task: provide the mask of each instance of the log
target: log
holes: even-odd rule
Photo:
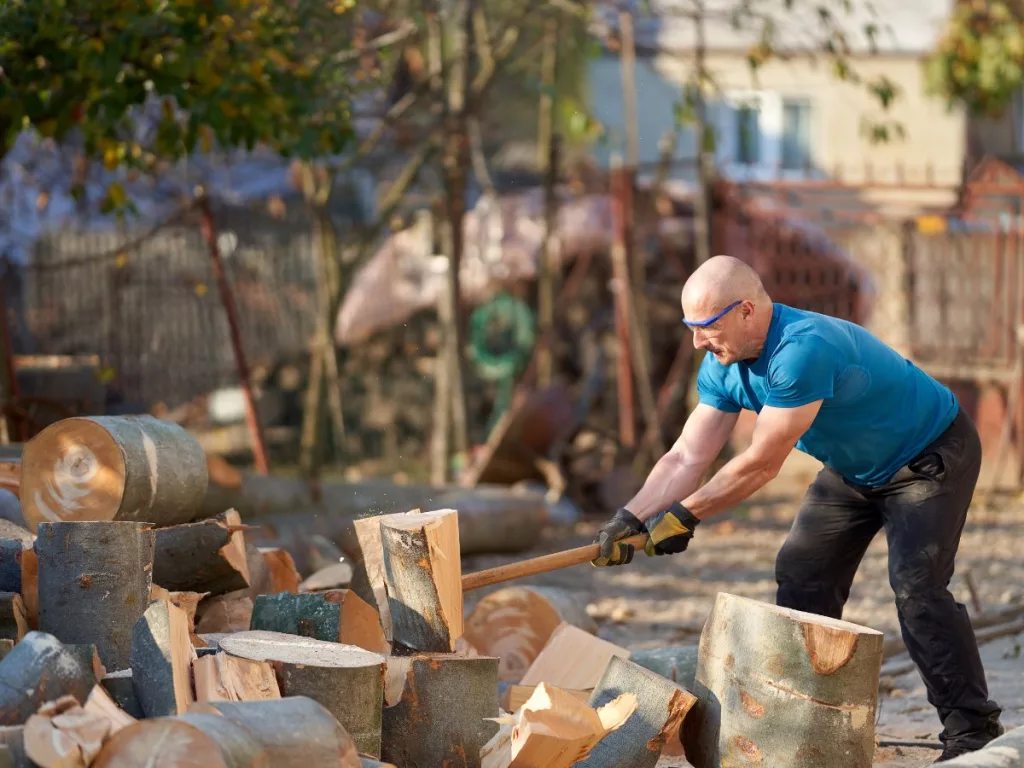
[[[586,608],[571,592],[551,587],[517,587],[504,588],[491,593],[479,600],[466,619],[464,637],[480,654],[499,657],[499,681],[518,683],[560,624],[566,622],[592,634],[597,632],[596,622],[586,613]]]
[[[158,527],[185,523],[194,519],[206,492],[208,473],[205,454],[192,436],[178,425],[148,416],[80,416],[62,420],[45,428],[25,445],[22,463],[21,500],[27,527],[32,531],[40,522],[79,521],[117,521],[146,522]]]
[[[679,743],[681,726],[696,702],[696,697],[679,685],[624,658],[614,657],[610,661],[601,679],[592,693],[589,704],[595,708],[608,704],[624,693],[635,694],[638,706],[625,723],[596,746],[585,761],[580,763],[581,768],[615,768],[626,765],[642,768],[655,768],[668,742]]]
[[[688,690],[692,690],[694,683],[699,655],[699,645],[682,645],[650,649],[631,652],[629,659],[640,666],[677,683]]]
[[[991,741],[980,750],[946,761],[943,765],[955,768],[1024,768],[1024,725],[1007,731],[1002,735]]]
[[[144,714],[136,693],[131,668],[108,673],[101,680],[101,685],[118,707],[133,718],[144,718]]]
[[[152,582],[170,591],[205,592],[213,596],[250,587],[250,576],[241,519],[237,511],[229,510],[214,519],[163,528],[156,531]]]
[[[150,526],[144,522],[101,522],[77,522],[41,523],[35,547],[38,558],[39,628],[66,643],[91,643],[96,645],[104,666],[113,671],[129,667],[133,629],[149,602],[155,536]]]
[[[272,768],[309,768],[323,766],[342,768],[361,768],[355,742],[344,727],[327,709],[309,697],[293,696],[271,701],[243,702],[215,702],[195,707],[202,712],[215,712],[243,728],[262,746]]]
[[[10,639],[16,642],[22,639],[28,630],[25,608],[20,594],[13,592],[0,592],[0,639]]]
[[[274,667],[282,697],[305,696],[319,703],[330,712],[353,738],[359,751],[375,757],[380,756],[381,724],[381,708],[383,704],[385,657],[357,647],[276,632],[250,631],[223,638],[220,642],[221,651],[249,660],[269,663]]]
[[[250,625],[250,629],[298,635],[316,639],[352,645],[386,656],[390,654],[390,645],[385,639],[377,611],[350,590],[333,590],[322,593],[310,594],[281,593],[256,597]]]
[[[258,549],[271,575],[270,593],[289,592],[297,593],[302,579],[296,567],[294,560],[291,555],[286,549],[273,547],[260,547]]]
[[[281,695],[273,667],[270,663],[254,661],[219,652],[199,657],[192,662],[196,701],[200,703],[212,701],[244,701],[278,699]]]
[[[18,538],[0,538],[0,591],[20,593],[22,588],[22,554],[26,546],[31,547],[31,543]]]
[[[526,768],[534,766],[548,768],[571,768],[585,758],[596,744],[626,723],[637,707],[636,695],[627,692],[596,710],[587,703],[556,687],[541,684],[515,714],[499,718],[499,731],[481,750],[481,768]],[[633,765],[624,762],[619,765]]]
[[[76,700],[85,701],[98,680],[93,664],[84,662],[78,649],[63,644],[54,636],[43,632],[31,631],[23,638],[0,663],[0,725],[21,725],[46,702],[55,700],[65,695],[74,696]]]
[[[158,600],[149,606],[134,627],[130,663],[137,696],[143,713],[148,718],[182,714],[194,702],[191,680],[191,667],[196,655],[191,643],[186,612],[168,600]]]
[[[416,652],[452,652],[463,629],[463,602],[458,517],[456,510],[439,510],[425,513],[415,512],[384,518],[380,524],[385,583],[392,623],[393,644],[396,652],[403,648]]]
[[[631,652],[570,624],[562,623],[552,634],[548,642],[523,676],[520,684],[534,686],[544,682],[565,689],[579,690],[592,689],[597,685],[613,657],[629,658]]]
[[[246,729],[229,719],[215,714],[195,714],[187,713],[173,718],[195,728],[208,738],[219,753],[219,756],[229,768],[273,768],[265,749],[256,737]]]
[[[388,662],[387,703],[383,711],[383,723],[381,759],[399,766],[445,765],[454,768],[479,768],[481,750],[499,729],[497,723],[487,719],[499,717],[497,678],[498,659],[491,657],[463,657],[445,654],[422,654],[415,656],[392,657]]]
[[[700,703],[683,728],[683,744],[688,760],[697,768],[716,767],[732,754],[738,759],[806,768],[834,765],[865,768],[872,765],[878,688],[884,638],[881,632],[851,623],[784,608],[725,593],[719,593],[701,635],[699,657],[693,692]]]
[[[218,745],[208,735],[191,724],[175,718],[157,718],[140,721],[120,731],[107,741],[92,764],[92,768],[137,768],[142,765],[148,768],[241,768],[249,763],[241,762],[230,762],[224,758]],[[266,763],[252,762],[253,767],[269,768]],[[247,750],[245,757],[251,757]]]

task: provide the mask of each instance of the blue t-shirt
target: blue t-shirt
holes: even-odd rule
[[[850,322],[776,303],[764,348],[756,360],[724,366],[710,354],[705,355],[698,374],[697,385],[700,401],[723,411],[736,412],[743,408],[759,413],[763,407],[797,407],[823,398],[819,414],[795,446],[857,485],[880,487],[950,425],[960,406],[951,390],[912,364],[865,329]]]

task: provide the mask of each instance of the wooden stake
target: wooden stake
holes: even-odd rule
[[[168,600],[161,600],[151,604],[134,628],[131,655],[132,676],[141,708],[146,717],[158,717],[184,713],[194,700],[191,679],[191,667],[196,654],[191,644],[187,614]]]
[[[126,669],[130,661],[133,628],[149,604],[154,546],[154,531],[144,522],[41,522],[35,546],[38,554],[39,628],[66,643],[91,643],[96,645],[104,666],[111,670]]]
[[[212,596],[250,587],[250,575],[246,557],[246,549],[240,515],[232,508],[218,518],[160,529],[156,533],[152,581],[170,591],[205,592]]]
[[[201,505],[209,482],[205,455],[196,440],[179,425],[146,416],[97,416],[65,419],[48,426],[24,447],[21,498],[26,522],[33,531],[42,522],[77,521],[120,521],[147,522],[157,527],[190,522]]]
[[[384,657],[357,647],[275,632],[250,631],[223,638],[220,642],[221,651],[246,659],[270,663],[275,669],[283,697],[306,696],[324,706],[351,735],[360,751],[376,757],[380,755],[381,717],[384,689]]]
[[[720,592],[702,633],[694,690],[701,703],[685,724],[683,745],[688,759],[696,768],[716,768],[727,755],[739,752],[748,761],[783,762],[794,768],[818,768],[827,764],[866,768],[872,765],[875,750],[874,735],[883,634],[855,624],[783,608]]]

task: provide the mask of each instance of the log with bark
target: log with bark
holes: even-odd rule
[[[217,652],[194,659],[192,665],[196,702],[225,701],[247,701],[277,699],[282,698],[273,666],[267,662],[253,661],[221,652]]]
[[[681,726],[696,702],[696,697],[679,685],[624,658],[613,656],[589,700],[591,708],[606,705],[625,692],[635,694],[638,705],[636,710],[620,728],[596,745],[586,760],[580,763],[581,768],[617,768],[626,764],[638,768],[654,768],[668,743],[679,743]]]
[[[383,712],[382,759],[400,766],[450,765],[454,768],[480,767],[480,751],[498,730],[498,724],[488,719],[499,717],[497,685],[498,659],[491,657],[465,657],[447,654],[423,654],[415,656],[392,657],[388,662],[386,705]]]
[[[0,662],[0,725],[21,725],[46,702],[55,700],[70,694],[80,701],[85,701],[98,680],[93,664],[85,662],[79,648],[62,644],[55,636],[43,632],[31,631]]]
[[[18,592],[0,592],[0,639],[9,639],[16,642],[21,640],[28,631],[27,620],[23,600]]]
[[[409,650],[416,652],[449,652],[455,650],[455,642],[463,633],[463,597],[461,579],[458,514],[455,510],[438,510],[425,513],[415,512],[388,516],[380,522],[385,584],[391,617],[394,652]]]
[[[318,702],[332,713],[353,738],[360,752],[376,757],[380,755],[381,725],[381,709],[384,697],[384,683],[385,657],[358,647],[276,632],[250,631],[223,638],[220,642],[222,652],[254,661],[269,662],[275,670],[282,697],[305,696]]]
[[[192,661],[197,657],[190,639],[187,613],[169,600],[157,600],[149,606],[134,627],[130,664],[139,704],[146,717],[158,717],[184,713],[194,701],[191,674]]]
[[[131,669],[108,672],[100,681],[102,687],[119,708],[134,718],[143,718],[145,715],[139,702],[136,692]]]
[[[146,523],[105,521],[101,522],[77,522],[41,523],[35,549],[38,558],[39,628],[66,643],[94,643],[97,647],[104,666],[113,671],[128,668],[130,660],[133,628],[149,604],[154,546],[154,532]]]
[[[205,592],[213,596],[250,587],[250,579],[244,535],[240,517],[236,510],[228,510],[214,519],[163,528],[156,531],[156,538],[152,580],[156,584],[170,591]]]
[[[480,599],[465,620],[464,638],[479,654],[499,657],[499,681],[518,683],[560,624],[566,622],[592,634],[597,632],[596,622],[586,613],[586,607],[569,591],[551,587],[528,587],[516,586],[497,590]]]
[[[256,597],[250,625],[250,629],[298,635],[356,646],[387,656],[390,652],[390,645],[384,637],[377,611],[350,590],[333,590],[314,594],[281,593]]]
[[[0,591],[20,593],[22,588],[22,554],[24,549],[32,546],[31,539],[27,542],[20,538],[0,538]]]
[[[33,530],[40,522],[77,521],[121,521],[146,522],[158,527],[185,523],[195,519],[206,492],[208,473],[205,454],[192,436],[176,424],[147,416],[95,416],[64,419],[47,427],[25,445],[22,465],[21,502],[27,526]]]
[[[628,659],[640,666],[677,683],[688,690],[692,690],[694,683],[699,656],[699,645],[682,645],[649,649],[632,652]]]
[[[784,608],[720,592],[702,632],[693,692],[700,702],[683,727],[683,744],[688,760],[697,768],[710,768],[730,759],[731,755],[738,759],[803,768],[838,765],[856,768],[871,767],[874,754],[874,731],[884,634],[860,625]]]

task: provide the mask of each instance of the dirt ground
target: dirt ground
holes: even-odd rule
[[[629,649],[696,643],[716,594],[722,591],[774,603],[774,561],[802,495],[816,468],[802,464],[787,471],[745,505],[702,524],[688,551],[671,557],[649,558],[640,553],[628,567],[594,569],[589,564],[524,579],[515,583],[556,586],[573,591],[588,607],[588,612],[598,621],[600,636]],[[974,614],[967,573],[984,612],[1024,602],[1024,499],[1006,494],[997,497],[978,492],[962,541],[951,591]],[[927,700],[918,672],[914,671],[898,676],[880,701],[876,733],[879,738],[936,740],[941,724]],[[883,631],[887,637],[899,634],[897,618],[887,574],[887,549],[883,534],[872,543],[855,580],[844,618]],[[997,639],[981,647],[991,695],[1003,708],[1003,724],[1007,728],[1024,725],[1024,635]],[[549,531],[533,552],[512,556],[479,556],[464,559],[463,570],[468,572],[593,541],[599,521],[588,521],[568,530]],[[931,749],[892,747],[878,749],[875,765],[905,768],[929,765],[939,753]],[[489,589],[467,595],[467,610]],[[689,763],[664,758],[658,766],[685,766]]]

